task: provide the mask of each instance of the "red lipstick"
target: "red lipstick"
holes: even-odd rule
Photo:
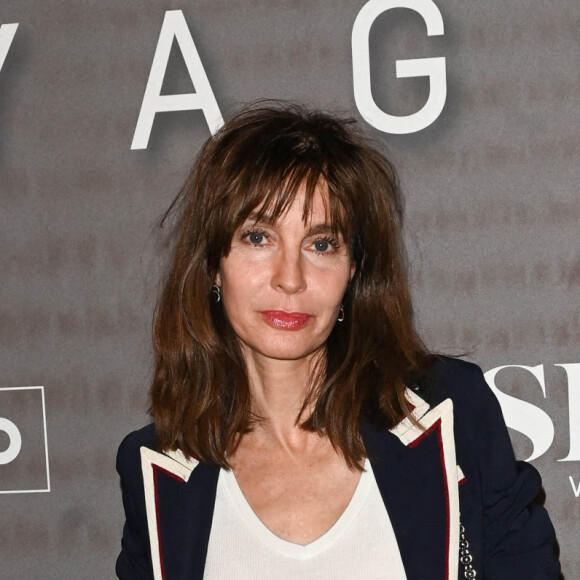
[[[304,327],[312,316],[308,314],[297,312],[289,312],[278,310],[268,310],[259,312],[267,323],[277,329],[292,330],[298,330]]]

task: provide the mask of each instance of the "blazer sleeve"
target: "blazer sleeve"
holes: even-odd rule
[[[556,541],[554,528],[544,507],[534,502],[541,490],[541,478],[534,466],[522,461],[516,461],[506,425],[498,401],[487,384],[480,369],[474,365],[469,365],[471,376],[469,394],[470,417],[465,421],[462,431],[471,431],[472,456],[475,460],[474,466],[478,473],[482,506],[483,577],[488,580],[511,580],[524,577],[528,580],[557,580],[560,576],[560,567],[555,550]]]
[[[125,521],[121,543],[121,550],[116,563],[116,575],[121,580],[149,580],[153,578],[143,483],[140,453],[141,442],[138,431],[127,436],[120,445],[117,455],[116,466],[121,482],[122,497],[125,516]]]

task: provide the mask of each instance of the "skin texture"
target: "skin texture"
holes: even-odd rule
[[[216,281],[221,288],[223,304],[231,324],[240,340],[247,365],[255,413],[265,419],[250,433],[244,436],[230,461],[238,483],[254,512],[271,531],[283,539],[303,545],[314,541],[333,525],[349,503],[360,477],[360,472],[350,470],[325,437],[298,428],[296,419],[304,398],[312,366],[320,356],[324,356],[324,344],[337,320],[344,293],[354,271],[347,242],[331,232],[324,202],[325,190],[321,186],[314,197],[311,214],[303,221],[303,194],[299,193],[285,214],[275,223],[256,222],[252,215],[234,235],[230,252],[222,259]],[[284,313],[302,313],[299,317]]]

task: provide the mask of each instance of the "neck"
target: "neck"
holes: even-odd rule
[[[264,420],[257,429],[267,436],[273,437],[286,446],[297,444],[307,436],[312,434],[304,431],[297,426],[296,420],[305,400],[313,371],[320,358],[320,353],[315,353],[309,357],[296,360],[276,360],[263,357],[252,352],[245,355],[253,404],[253,411]]]

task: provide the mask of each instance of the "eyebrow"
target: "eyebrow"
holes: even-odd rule
[[[334,235],[335,231],[331,225],[326,223],[322,223],[314,226],[310,228],[308,234],[311,235],[330,234]]]
[[[336,232],[332,225],[328,223],[320,223],[310,227],[307,234],[308,236],[326,234],[330,234],[335,235]],[[258,212],[251,212],[248,216],[244,223],[250,222],[256,225],[263,223],[268,225],[272,225],[277,221],[266,218],[268,216],[260,216]]]

